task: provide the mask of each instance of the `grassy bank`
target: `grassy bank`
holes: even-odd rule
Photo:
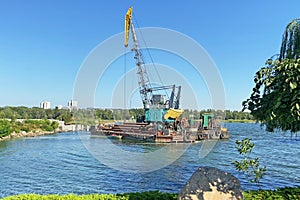
[[[223,122],[232,123],[256,123],[256,121],[255,120],[243,119],[228,119]]]
[[[12,120],[0,119],[0,141],[9,139],[13,138],[24,137],[30,137],[42,135],[52,133],[58,128],[58,123],[55,121],[51,121],[46,119],[36,120]]]
[[[30,194],[26,194],[11,196],[3,198],[3,200],[156,200],[177,200],[177,194],[168,193],[164,193],[157,191],[149,191],[147,192],[143,192],[120,194],[100,194],[78,195],[73,194],[65,195],[46,195]],[[271,199],[282,200],[300,200],[300,187],[296,187],[294,188],[282,188],[275,190],[250,191],[243,192],[245,200],[254,200],[252,199],[259,200]]]

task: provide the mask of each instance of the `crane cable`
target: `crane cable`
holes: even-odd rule
[[[126,104],[127,106],[126,97],[126,80],[127,66],[126,68],[127,62],[127,55],[125,46],[124,49],[124,85],[123,89],[124,93],[124,103],[123,101],[124,105],[124,111],[125,109],[124,113],[125,111],[124,115],[126,112],[127,107]]]

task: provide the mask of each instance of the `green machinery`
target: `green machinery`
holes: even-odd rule
[[[214,127],[215,121],[214,114],[209,113],[205,113],[203,114],[202,115],[202,128],[205,129],[213,129]]]

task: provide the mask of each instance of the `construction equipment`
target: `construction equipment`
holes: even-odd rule
[[[124,46],[128,47],[129,36],[131,31],[133,46],[131,50],[134,52],[134,58],[136,63],[139,87],[139,91],[142,99],[144,110],[145,108],[145,122],[149,123],[152,122],[172,122],[182,114],[183,110],[179,109],[181,89],[181,86],[177,86],[173,85],[168,86],[152,87],[150,82],[146,68],[145,68],[141,50],[138,42],[137,37],[134,26],[132,22],[132,7],[130,7],[127,12],[125,18],[125,41]],[[169,99],[166,99],[166,95],[158,94],[154,93],[157,91],[165,90],[169,90],[172,89]],[[177,89],[177,95],[175,95]]]
[[[209,113],[203,114],[201,121],[200,126],[189,120],[184,117],[180,117],[184,111],[180,107],[181,86],[174,85],[153,87],[150,82],[147,71],[144,64],[142,53],[140,48],[132,19],[132,7],[130,7],[127,12],[125,18],[125,38],[124,46],[127,47],[129,46],[130,31],[132,36],[133,46],[131,50],[134,52],[134,57],[137,68],[137,72],[139,88],[139,92],[141,96],[144,109],[146,115],[138,117],[137,122],[125,122],[100,125],[90,130],[93,135],[104,135],[112,139],[129,139],[163,143],[178,143],[182,142],[189,143],[199,140],[210,139],[227,139],[229,136],[227,129],[219,127],[214,119],[214,115]],[[159,92],[164,90],[166,95],[161,94]]]

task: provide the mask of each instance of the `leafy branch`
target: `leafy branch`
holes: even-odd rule
[[[238,151],[243,157],[243,159],[239,161],[234,161],[233,163],[237,171],[240,171],[245,173],[249,181],[253,183],[257,183],[260,189],[260,179],[262,179],[266,172],[266,167],[260,167],[260,159],[258,158],[250,159],[250,155],[252,151],[255,146],[251,138],[246,138],[242,140],[236,140],[236,145],[235,147]]]

